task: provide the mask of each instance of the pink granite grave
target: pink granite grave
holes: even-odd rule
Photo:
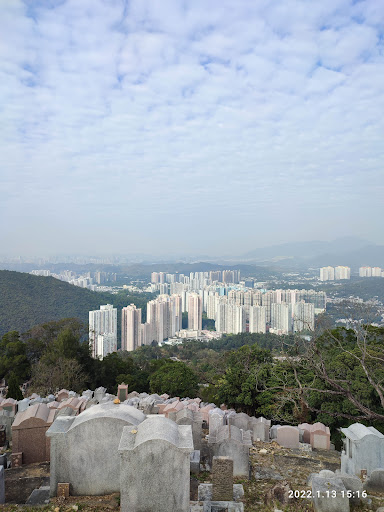
[[[321,449],[330,450],[330,429],[323,424],[319,422],[311,425],[310,436],[310,443],[313,448],[317,449]]]
[[[277,436],[276,440],[279,445],[286,448],[297,449],[299,448],[299,431],[298,427],[290,426],[279,426],[277,429]]]

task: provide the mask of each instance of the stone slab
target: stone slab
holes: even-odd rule
[[[50,494],[50,487],[48,486],[44,486],[37,489],[33,490],[26,502],[27,505],[44,505],[49,504]]]
[[[203,512],[244,512],[244,507],[243,503],[239,502],[213,501],[205,501],[203,505]]]
[[[314,476],[312,479],[312,488],[313,504],[315,512],[350,512],[350,506],[346,488],[340,478],[323,478],[319,476]]]
[[[0,469],[0,504],[4,504],[5,502],[5,479],[4,468],[1,464]]]

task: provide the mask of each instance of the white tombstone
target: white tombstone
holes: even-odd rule
[[[188,425],[179,425],[161,415],[149,415],[146,420],[133,429],[129,427],[123,429],[119,449],[121,461],[120,480],[120,502],[121,512],[142,512],[146,511],[157,512],[173,511],[182,512],[189,512],[190,498],[190,455],[193,451],[192,428]]]

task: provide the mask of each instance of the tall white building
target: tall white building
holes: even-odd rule
[[[188,329],[191,330],[198,331],[202,329],[202,299],[200,295],[196,293],[190,293],[188,299]]]
[[[109,353],[117,350],[117,309],[112,307],[113,305],[108,304],[100,306],[100,310],[90,311],[89,314],[89,341],[92,353],[92,357],[97,358],[102,358]],[[106,350],[103,345],[105,340],[107,347]],[[98,340],[100,335],[104,336]]]
[[[314,304],[312,303],[299,302],[294,305],[293,314],[293,330],[296,332],[307,330],[314,330]]]
[[[122,309],[121,339],[121,349],[123,350],[130,351],[134,350],[140,346],[140,328],[141,324],[142,312],[140,308],[135,308],[137,307],[133,304],[130,305]]]
[[[320,268],[320,281],[327,281],[334,280],[335,278],[335,271],[334,267],[328,266],[329,267],[324,267]]]
[[[249,306],[249,333],[266,333],[266,306]]]
[[[336,267],[335,268],[335,280],[339,280],[350,279],[350,267],[344,266],[338,266]]]
[[[271,303],[271,328],[280,332],[287,334],[292,331],[292,314],[291,305],[287,303]]]

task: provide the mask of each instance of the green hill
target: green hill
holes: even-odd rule
[[[98,309],[100,305],[109,303],[118,308],[118,325],[120,325],[121,308],[133,302],[138,307],[142,307],[143,315],[143,321],[145,321],[145,303],[152,298],[152,294],[141,294],[137,296],[128,295],[125,291],[115,295],[90,291],[50,277],[43,277],[12,271],[0,270],[0,336],[7,332],[15,330],[21,333],[25,332],[35,325],[55,320],[72,317],[77,318],[88,324],[88,314],[90,310]]]

